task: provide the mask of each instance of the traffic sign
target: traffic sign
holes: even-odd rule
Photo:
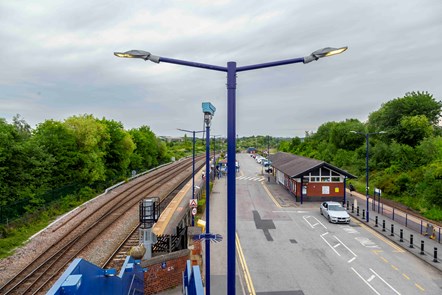
[[[195,216],[197,212],[197,210],[198,209],[194,208],[192,210],[192,215]]]
[[[196,208],[198,206],[197,201],[196,199],[190,199],[189,202],[189,206],[192,208]]]

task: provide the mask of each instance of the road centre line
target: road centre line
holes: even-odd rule
[[[396,290],[381,277],[372,269],[370,267],[370,271],[371,271],[383,282],[391,289],[397,294],[400,295],[400,293]]]
[[[245,259],[244,253],[243,253],[239,238],[237,232],[236,235],[236,243],[238,254],[243,271],[245,280],[246,280],[247,289],[248,289],[250,295],[256,295],[256,294],[251,277]]]
[[[371,284],[364,279],[352,266],[351,268],[356,274],[358,276],[373,290],[376,294],[381,295],[372,285],[371,287]]]
[[[425,289],[419,285],[420,284],[415,283],[415,286],[422,291],[425,291]]]

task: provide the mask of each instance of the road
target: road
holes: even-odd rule
[[[327,294],[442,294],[442,273],[435,269],[377,233],[365,225],[352,218],[350,225],[330,224],[319,212],[319,203],[285,203],[283,207],[277,200],[287,199],[286,192],[273,182],[268,183],[266,175],[262,175],[262,168],[248,154],[238,154],[237,158],[241,166],[237,179],[237,233],[248,272],[250,276],[251,293],[276,295]]]

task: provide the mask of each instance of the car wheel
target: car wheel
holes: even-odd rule
[[[320,207],[320,214],[323,215],[322,210]]]
[[[328,216],[328,220],[330,224],[331,222],[332,224],[330,216]]]

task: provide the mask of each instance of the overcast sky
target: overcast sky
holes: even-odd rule
[[[202,101],[209,101],[217,108],[212,125],[212,134],[227,135],[227,95],[225,73],[164,63],[157,64],[139,59],[124,59],[115,57],[112,52],[141,49],[160,56],[223,66],[234,60],[240,66],[307,56],[319,48],[349,46],[345,53],[306,64],[301,63],[238,73],[237,88],[237,132],[239,136],[260,135],[302,137],[306,131],[314,131],[325,122],[355,118],[364,121],[384,103],[412,91],[428,91],[438,100],[442,100],[442,0],[343,0],[337,1],[315,0],[274,0],[270,1],[246,0],[105,0],[82,1],[74,0],[0,0],[0,117],[12,123],[12,117],[18,113],[33,127],[49,119],[63,121],[70,116],[88,114],[122,122],[126,130],[147,125],[158,135],[182,135],[176,128],[199,130],[203,128]]]

